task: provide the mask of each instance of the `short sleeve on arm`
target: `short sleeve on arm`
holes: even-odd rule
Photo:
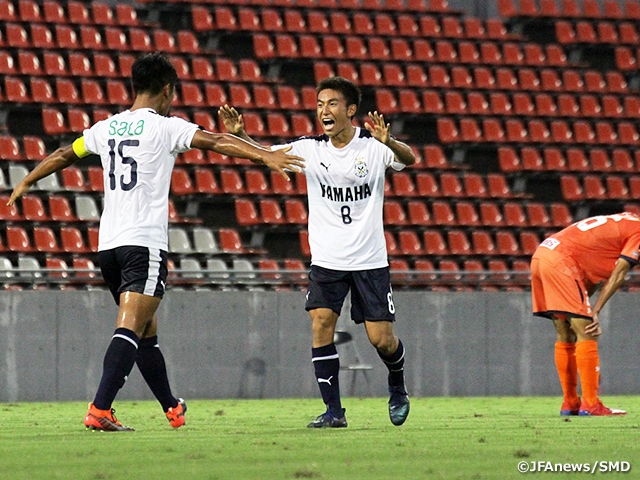
[[[197,125],[178,117],[168,117],[163,123],[163,135],[171,153],[180,153],[185,152],[191,149],[191,143],[196,132],[199,128]]]
[[[638,263],[640,254],[640,232],[630,237],[625,244],[620,255],[620,256],[625,258],[628,261],[634,266]]]

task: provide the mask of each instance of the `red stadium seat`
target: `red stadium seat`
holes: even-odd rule
[[[457,224],[459,225],[468,227],[473,226],[480,226],[480,218],[476,209],[473,203],[466,201],[461,201],[456,203],[456,214]]]
[[[281,208],[277,201],[272,199],[260,199],[259,203],[262,222],[268,224],[281,224],[285,223],[285,218]]]
[[[239,225],[244,226],[249,226],[258,224],[260,221],[257,211],[254,204],[251,200],[244,198],[235,199],[235,213],[236,219]]]
[[[301,200],[297,199],[287,199],[285,202],[285,213],[286,219],[288,223],[303,225],[308,224],[308,215],[307,210],[304,204]]]

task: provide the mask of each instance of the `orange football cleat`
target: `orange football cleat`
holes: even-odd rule
[[[114,409],[106,410],[98,410],[91,402],[89,405],[89,409],[85,417],[84,422],[86,429],[96,431],[134,431],[134,429],[130,427],[124,426],[118,421],[114,415],[115,411]]]
[[[175,407],[171,407],[166,413],[167,418],[170,424],[174,428],[178,428],[185,425],[185,419],[184,414],[187,410],[186,402],[182,398],[178,398],[178,405]]]

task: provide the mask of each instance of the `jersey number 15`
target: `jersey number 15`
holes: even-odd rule
[[[133,158],[124,156],[123,149],[125,147],[135,147],[139,146],[139,140],[127,139],[119,142],[117,148],[118,156],[122,164],[130,165],[130,178],[129,182],[125,182],[124,175],[121,175],[119,180],[120,188],[124,191],[129,191],[137,184],[137,163]],[[115,139],[109,139],[108,141],[110,162],[109,169],[109,187],[111,191],[116,189],[115,167],[116,159],[116,153],[115,149],[116,143]]]

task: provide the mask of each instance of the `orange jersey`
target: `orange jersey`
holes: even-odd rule
[[[591,217],[575,223],[546,239],[538,248],[548,248],[573,258],[583,274],[586,281],[594,285],[609,278],[619,257],[623,257],[633,266],[637,264],[640,256],[640,217],[626,212],[612,215]]]

